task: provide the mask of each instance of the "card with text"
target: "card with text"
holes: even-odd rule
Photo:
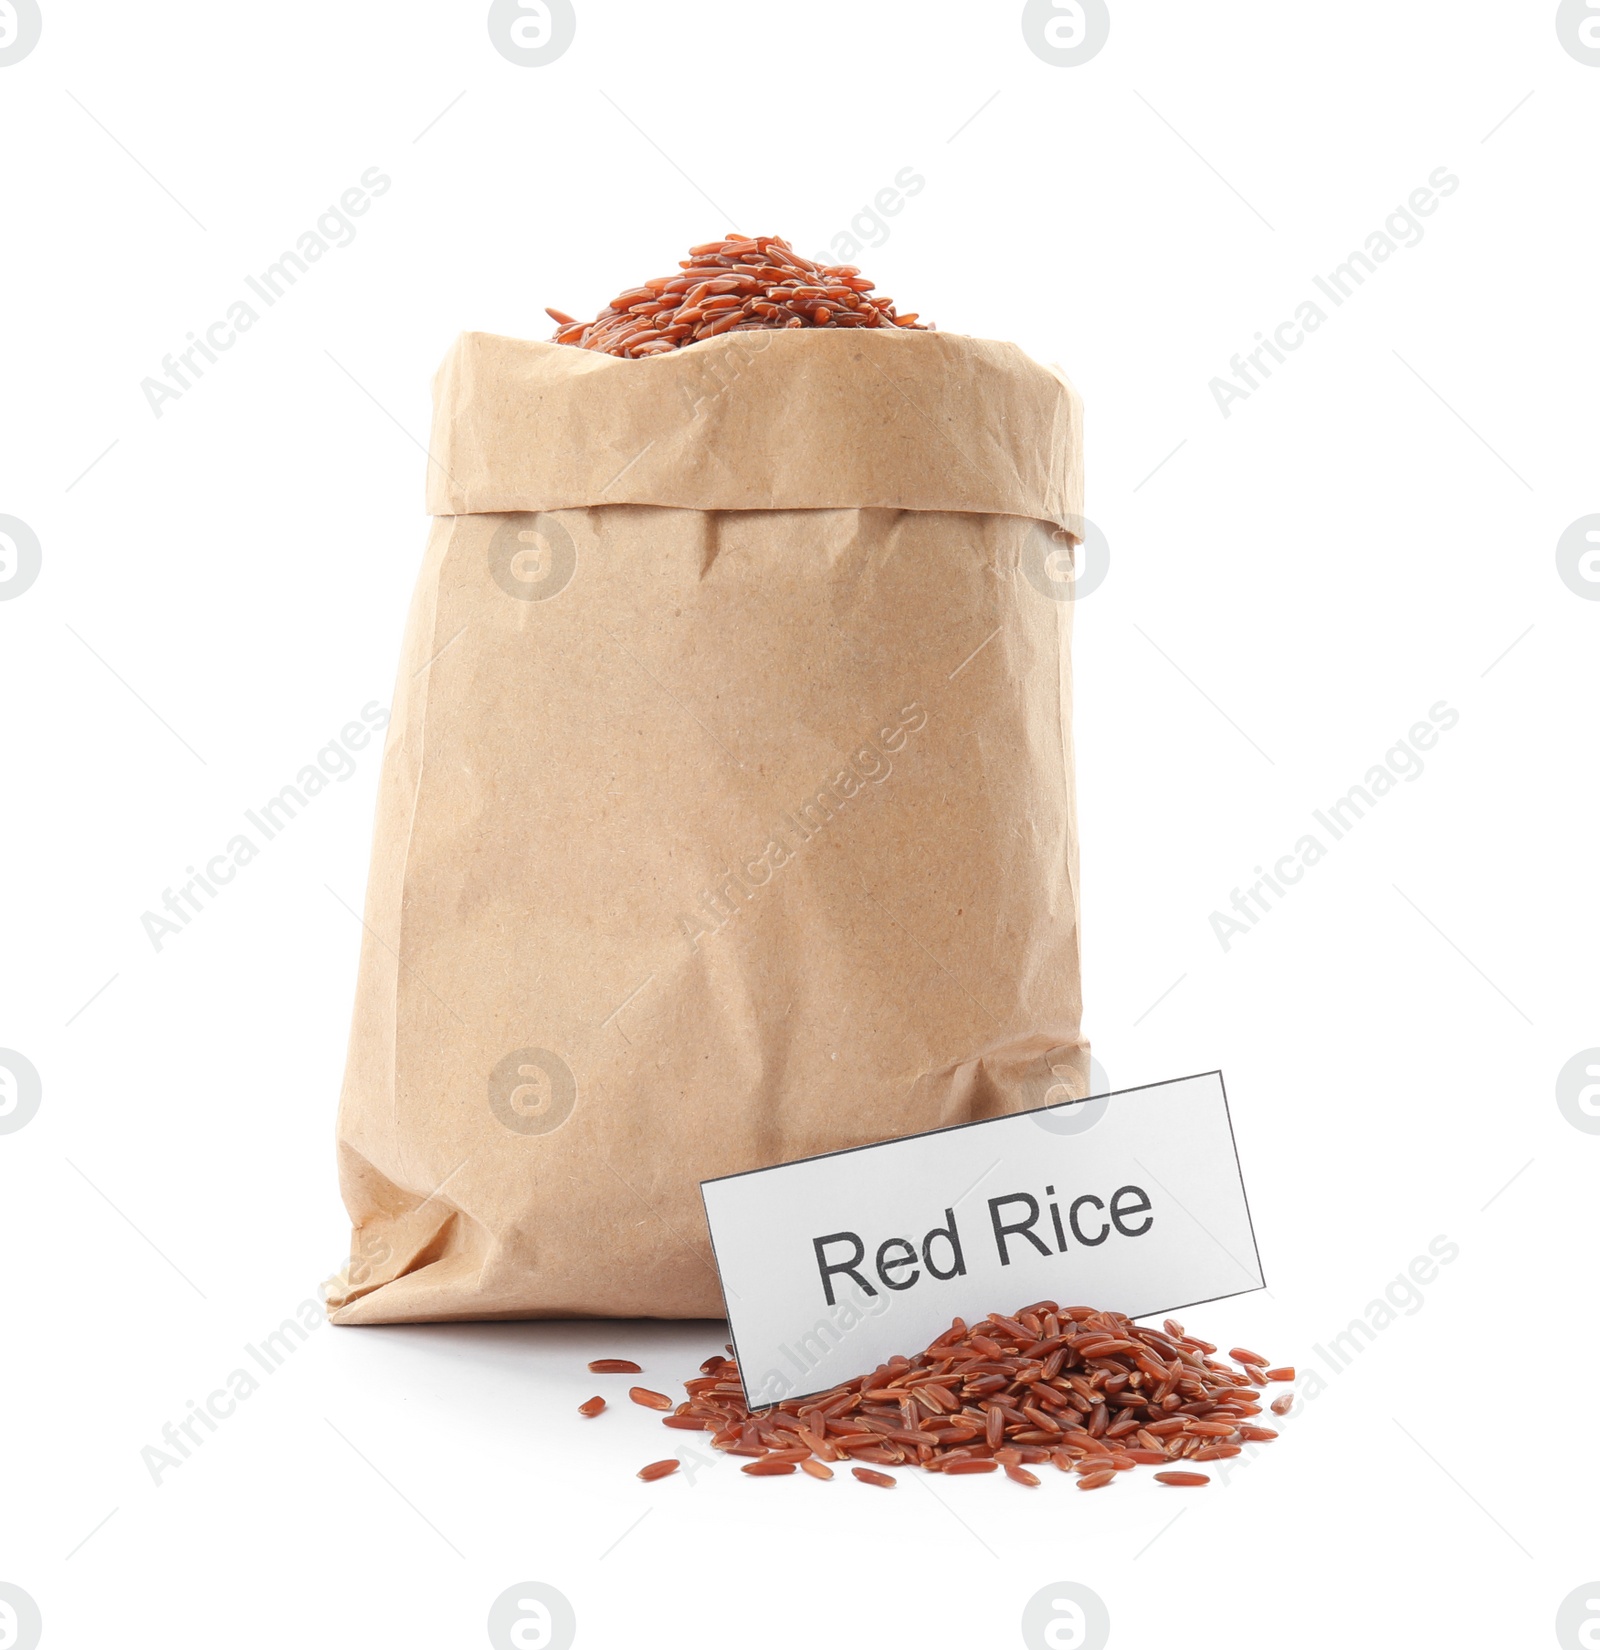
[[[871,1370],[895,1353],[915,1354],[960,1316],[970,1321],[1046,1299],[1147,1316],[1265,1287],[1219,1071],[814,1157],[704,1182],[702,1192],[746,1396],[752,1407],[816,1393]]]

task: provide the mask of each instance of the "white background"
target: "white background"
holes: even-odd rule
[[[1595,1138],[1557,1109],[1556,1073],[1600,1038],[1594,936],[1596,604],[1557,577],[1557,538],[1600,504],[1593,189],[1600,73],[1561,49],[1552,5],[1114,2],[1110,44],[1082,68],[1048,66],[1024,42],[1019,6],[580,3],[576,44],[548,68],[516,68],[490,46],[483,3],[151,7],[45,0],[41,44],[0,74],[0,505],[43,543],[38,582],[1,608],[0,1039],[42,1073],[39,1115],[0,1141],[4,1441],[0,1577],[39,1602],[47,1646],[477,1645],[501,1591],[537,1579],[573,1602],[580,1644],[1011,1645],[1038,1589],[1074,1580],[1106,1601],[1115,1646],[1549,1643],[1559,1601],[1600,1572],[1591,1513]],[[908,309],[1062,363],[1087,400],[1089,512],[1111,543],[1110,576],[1076,611],[1087,1028],[1115,1085],[1223,1067],[1270,1290],[1190,1314],[1191,1329],[1305,1366],[1440,1234],[1461,1253],[1247,1472],[1188,1497],[1141,1480],[1100,1493],[908,1474],[893,1492],[712,1470],[646,1487],[632,1473],[680,1438],[628,1404],[583,1423],[589,1356],[633,1353],[667,1389],[721,1343],[717,1325],[534,1325],[318,1331],[186,1464],[154,1485],[139,1455],[345,1259],[332,1147],[378,760],[372,750],[158,955],[139,920],[389,684],[426,525],[420,509],[430,374],[459,329],[544,337],[546,302],[580,315],[725,230],[776,231],[815,252],[907,165],[927,183],[858,262]],[[139,386],[373,165],[394,184],[336,250],[157,421]],[[1442,165],[1461,187],[1274,378],[1224,419],[1207,386]],[[1224,952],[1208,920],[1442,699],[1460,723],[1278,907]]]

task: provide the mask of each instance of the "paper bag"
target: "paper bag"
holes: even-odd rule
[[[384,764],[338,1148],[343,1195],[354,1225],[351,1265],[329,1297],[336,1323],[532,1317],[721,1315],[722,1303],[698,1192],[701,1179],[1084,1095],[1088,1055],[1080,1030],[1078,902],[1068,662],[1072,545],[1081,528],[1081,406],[1066,379],[1009,345],[940,333],[818,330],[734,334],[644,361],[478,334],[461,337],[439,372],[429,478],[430,538],[403,649]]]

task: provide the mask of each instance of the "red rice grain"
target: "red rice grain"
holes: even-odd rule
[[[1265,1372],[1268,1381],[1276,1383],[1294,1382],[1297,1373],[1293,1366],[1281,1366],[1274,1368],[1269,1368]]]
[[[590,1373],[641,1373],[641,1365],[630,1360],[620,1359],[598,1359],[590,1362],[587,1367]]]
[[[1286,1415],[1292,1407],[1295,1401],[1295,1395],[1290,1393],[1273,1401],[1270,1407],[1273,1414],[1280,1416]]]
[[[1232,1365],[1215,1358],[1217,1348],[1167,1319],[1162,1331],[1140,1327],[1122,1314],[1043,1301],[971,1324],[958,1318],[920,1354],[892,1357],[872,1371],[817,1394],[750,1411],[733,1351],[706,1359],[686,1385],[684,1403],[639,1386],[628,1389],[633,1402],[661,1412],[665,1427],[708,1433],[710,1448],[747,1459],[742,1469],[750,1476],[833,1476],[829,1462],[850,1462],[852,1475],[868,1484],[892,1488],[896,1480],[876,1467],[912,1466],[956,1477],[1004,1471],[1011,1481],[1037,1488],[1035,1468],[1049,1462],[1090,1490],[1138,1467],[1163,1467],[1156,1480],[1177,1487],[1209,1483],[1207,1474],[1175,1469],[1186,1463],[1231,1459],[1248,1443],[1272,1441],[1278,1434],[1245,1419],[1261,1412],[1258,1388],[1293,1371],[1235,1347]],[[1273,1414],[1287,1413],[1294,1393],[1273,1401]],[[579,1408],[590,1416],[606,1407],[598,1396]],[[607,1373],[625,1360],[598,1360],[591,1367]]]
[[[578,1407],[580,1414],[586,1417],[592,1418],[602,1412],[606,1407],[606,1400],[598,1395],[586,1401]]]
[[[636,359],[664,353],[734,330],[768,330],[812,327],[931,330],[914,314],[898,315],[893,298],[874,294],[874,286],[852,265],[820,265],[796,253],[787,241],[775,236],[729,237],[692,248],[677,277],[656,279],[618,294],[591,323],[580,322],[553,307],[545,311],[558,325],[553,342]]]
[[[654,1462],[639,1470],[637,1476],[647,1482],[652,1482],[670,1475],[678,1470],[680,1463],[675,1457]]]

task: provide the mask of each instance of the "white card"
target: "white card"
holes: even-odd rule
[[[969,1322],[1045,1299],[1145,1317],[1264,1287],[1220,1071],[856,1148],[704,1182],[701,1187],[739,1365],[752,1408],[819,1392],[872,1370],[896,1353],[914,1355],[960,1316]]]

